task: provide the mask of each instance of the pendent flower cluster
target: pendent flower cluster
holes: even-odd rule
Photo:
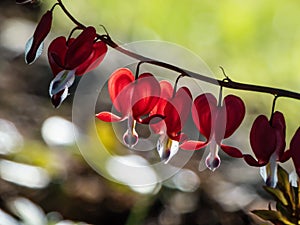
[[[96,68],[103,60],[107,51],[107,46],[104,42],[100,41],[98,36],[94,27],[80,27],[76,26],[67,38],[63,36],[58,37],[52,41],[48,48],[48,60],[54,77],[50,84],[49,93],[52,103],[55,107],[59,107],[68,95],[68,90],[75,80],[75,76],[80,76]],[[42,53],[44,46],[44,41],[51,29],[53,11],[56,5],[56,4],[44,14],[39,22],[33,35],[26,44],[25,51],[25,60],[27,64],[32,64]],[[81,30],[80,34],[76,37],[72,37],[76,30]]]
[[[148,72],[139,74],[137,69],[135,74],[127,68],[120,68],[113,72],[108,81],[108,89],[111,100],[116,113],[106,111],[96,114],[97,119],[107,122],[127,121],[127,128],[123,136],[123,142],[129,148],[133,148],[139,142],[139,135],[136,130],[136,124],[146,124],[158,136],[157,145],[157,150],[161,159],[166,163],[177,153],[179,149],[191,151],[209,148],[209,153],[206,159],[206,166],[213,171],[219,167],[221,162],[219,155],[219,149],[231,157],[243,159],[248,165],[263,168],[266,172],[266,184],[273,187],[277,184],[277,164],[282,163],[292,158],[298,176],[300,176],[300,127],[295,133],[287,150],[285,133],[286,127],[283,113],[274,110],[276,99],[280,97],[288,97],[300,99],[300,94],[273,88],[233,82],[227,77],[223,80],[218,82],[220,89],[218,99],[211,93],[202,93],[193,97],[188,87],[177,88],[178,79],[183,76],[189,76],[202,81],[215,84],[215,80],[156,60],[152,61],[145,57],[124,49],[113,42],[107,32],[103,35],[98,34],[93,26],[86,27],[74,18],[63,5],[61,0],[57,0],[56,4],[43,15],[32,36],[26,44],[25,53],[25,62],[31,64],[40,56],[44,47],[44,41],[51,29],[53,11],[58,5],[75,25],[68,36],[59,36],[52,41],[48,48],[48,59],[53,75],[53,79],[49,86],[49,93],[53,106],[58,108],[68,95],[68,89],[73,83],[76,76],[81,76],[94,69],[102,62],[106,54],[108,46],[114,48],[124,54],[140,60],[140,62],[149,62],[155,65],[178,72],[180,75],[174,86],[167,80],[158,81],[154,75]],[[243,100],[239,97],[231,94],[223,97],[222,89],[226,87],[257,92],[269,93],[275,96],[270,119],[261,114],[256,118],[250,130],[250,143],[255,157],[244,153],[235,146],[224,144],[223,141],[230,138],[240,126],[246,114],[246,108]],[[201,139],[194,140],[182,132],[190,115]],[[32,1],[15,1],[20,4]]]
[[[222,100],[222,87],[221,89],[218,101],[212,93],[203,93],[192,99],[192,94],[187,87],[182,87],[176,90],[169,81],[164,80],[160,81],[156,80],[155,76],[149,73],[144,73],[136,78],[128,68],[121,68],[112,73],[108,82],[108,89],[112,103],[119,115],[107,111],[98,113],[96,117],[101,120],[107,122],[118,122],[127,120],[127,129],[123,136],[124,144],[130,148],[132,148],[137,144],[139,136],[135,129],[136,123],[148,124],[153,132],[160,135],[157,142],[157,150],[161,158],[166,163],[175,155],[180,148],[184,150],[200,150],[205,148],[209,148],[209,153],[206,159],[206,166],[213,171],[219,167],[221,161],[218,153],[220,148],[225,153],[231,157],[238,158],[243,158],[248,165],[258,167],[264,167],[266,174],[266,181],[267,185],[275,187],[277,180],[277,166],[278,162],[283,163],[292,157],[298,174],[299,174],[300,159],[297,155],[297,148],[300,144],[300,127],[295,134],[290,145],[290,149],[285,151],[285,120],[283,114],[278,111],[273,112],[277,97],[275,97],[270,121],[265,115],[259,115],[255,120],[250,131],[250,143],[256,159],[251,155],[242,153],[241,149],[221,143],[222,141],[230,137],[240,126],[245,116],[246,109],[242,99],[234,95],[227,95]],[[205,141],[195,140],[191,140],[187,135],[182,132],[188,117],[190,114],[197,129]]]

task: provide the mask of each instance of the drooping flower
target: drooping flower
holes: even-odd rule
[[[206,165],[209,169],[213,171],[219,167],[221,161],[218,155],[218,147],[220,147],[224,152],[233,157],[240,158],[243,156],[240,150],[232,146],[222,144],[222,140],[230,137],[236,130],[240,125],[245,115],[245,106],[242,100],[238,97],[233,95],[229,95],[224,98],[222,105],[218,105],[217,100],[213,95],[209,93],[205,93],[198,96],[194,101],[192,109],[192,114],[193,120],[196,126],[199,131],[206,139],[206,141],[197,141],[191,140],[187,141],[181,145],[181,148],[185,150],[194,150],[201,149],[205,147],[210,144],[209,148],[210,152],[206,159]]]
[[[97,35],[94,27],[88,27],[82,31],[77,38],[71,38],[67,40],[65,37],[61,36],[53,40],[48,49],[48,60],[54,76],[54,78],[50,84],[49,90],[49,94],[51,97],[52,102],[55,107],[58,107],[61,103],[67,96],[68,92],[68,88],[71,86],[75,79],[75,76],[80,76],[96,68],[104,58],[107,51],[107,47],[105,43],[101,41],[94,41]]]
[[[28,64],[32,64],[42,53],[44,46],[44,40],[50,31],[52,22],[52,10],[48,10],[42,17],[36,28],[32,37],[30,38],[26,44],[25,51],[25,62]],[[19,1],[20,4],[23,4],[29,2],[27,1]]]
[[[129,148],[133,148],[137,144],[138,140],[138,135],[135,130],[136,122],[145,124],[149,124],[150,120],[153,118],[158,117],[162,118],[162,115],[148,115],[158,101],[160,94],[160,87],[159,83],[153,75],[149,73],[143,73],[135,80],[134,76],[130,70],[126,68],[122,68],[115,71],[111,76],[108,82],[108,90],[114,107],[121,115],[119,116],[110,112],[105,111],[97,114],[96,117],[101,120],[107,122],[117,122],[127,120],[128,127],[126,131],[123,136],[123,141]]]
[[[270,121],[268,121],[267,117],[263,115],[258,116],[255,120],[252,126],[250,133],[250,144],[255,156],[256,156],[257,160],[254,159],[251,155],[245,154],[244,159],[247,163],[252,166],[260,167],[267,166],[263,168],[266,172],[265,180],[267,185],[275,187],[277,182],[277,162],[284,162],[290,158],[290,151],[285,151],[285,130],[286,128],[284,116],[281,112],[274,112]]]
[[[293,161],[296,172],[299,178],[300,176],[300,153],[299,155],[300,147],[300,126],[295,133],[291,141],[290,146],[290,151],[291,157]]]
[[[160,135],[157,144],[157,150],[159,154],[161,159],[167,163],[177,152],[180,146],[179,142],[184,140],[184,136],[185,136],[182,132],[183,127],[190,113],[190,109],[192,104],[192,97],[190,92],[188,88],[182,87],[177,90],[175,94],[173,94],[174,91],[172,85],[167,81],[160,81],[161,93],[160,98],[157,104],[153,109],[150,114],[151,115],[159,114],[165,116],[164,120],[154,124],[150,124],[151,128],[155,133]]]

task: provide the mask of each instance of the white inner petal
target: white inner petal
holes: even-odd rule
[[[178,141],[171,140],[166,134],[162,134],[159,138],[157,142],[157,150],[161,159],[165,161],[165,164],[167,164],[174,156],[178,151],[179,149],[179,145]]]
[[[65,87],[70,87],[73,83],[75,79],[75,70],[67,71],[69,70],[64,70],[60,72],[59,72],[55,78],[51,81],[49,89],[49,94],[51,97],[56,94],[65,89],[67,88]]]
[[[33,37],[31,37],[27,42],[25,46],[25,62],[30,65],[31,64],[36,61],[36,59],[40,56],[41,56],[42,53],[44,48],[44,42],[41,43],[38,48],[36,52],[35,57],[33,61],[29,63],[26,58],[27,58],[27,54],[28,54],[32,46],[33,42]]]

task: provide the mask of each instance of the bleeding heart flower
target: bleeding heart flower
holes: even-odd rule
[[[137,80],[134,79],[134,76],[130,70],[125,68],[122,68],[115,71],[111,76],[108,82],[108,89],[113,105],[117,111],[122,115],[118,116],[110,112],[101,112],[96,115],[97,118],[103,121],[108,122],[117,122],[127,120],[128,128],[123,137],[123,141],[129,148],[133,148],[137,144],[138,140],[138,135],[135,130],[136,122],[148,124],[152,118],[158,117],[162,118],[162,115],[155,115],[147,116],[156,104],[159,98],[160,94],[160,87],[159,83],[153,75],[149,73],[144,73],[139,76]]]
[[[213,171],[219,167],[221,161],[218,155],[218,146],[226,153],[231,156],[236,158],[240,158],[243,156],[240,150],[234,147],[222,144],[222,140],[230,137],[240,125],[245,115],[245,106],[243,102],[240,98],[233,95],[229,95],[224,98],[222,106],[217,104],[217,100],[211,93],[205,93],[207,94],[202,94],[195,99],[193,104],[192,111],[192,115],[195,125],[202,135],[206,138],[206,142],[189,140],[182,144],[181,148],[185,150],[194,150],[201,149],[205,147],[210,143],[210,152],[206,159],[206,165],[209,169]]]
[[[160,84],[161,89],[161,93],[160,98],[157,104],[150,113],[150,115],[155,115],[157,114],[165,116],[164,120],[154,124],[150,124],[151,128],[155,133],[160,135],[157,144],[157,150],[162,160],[165,160],[165,164],[176,154],[180,146],[179,142],[184,140],[184,136],[185,136],[182,132],[183,127],[190,113],[190,109],[192,104],[192,97],[190,92],[188,88],[184,87],[179,88],[177,92],[173,94],[174,91],[172,85],[167,81],[161,81]]]
[[[25,51],[25,62],[28,64],[32,64],[42,53],[44,45],[44,40],[50,31],[52,22],[52,10],[48,10],[42,17],[35,30],[33,37],[30,38],[26,44]],[[17,3],[22,4],[29,2],[27,1],[17,1]]]
[[[49,94],[55,107],[58,107],[65,98],[67,97],[68,89],[74,81],[76,75],[79,76],[92,70],[96,68],[104,58],[107,51],[107,47],[105,43],[101,41],[97,42],[96,43],[95,39],[97,35],[94,27],[88,27],[82,31],[77,38],[71,38],[67,41],[65,37],[61,36],[52,41],[48,49],[48,58],[54,77],[50,85],[49,90]]]
[[[285,151],[285,131],[286,127],[284,117],[281,112],[276,111],[273,115],[270,121],[268,121],[267,117],[263,115],[258,116],[254,122],[251,129],[250,134],[250,143],[253,151],[257,159],[256,161],[251,155],[245,154],[244,159],[248,164],[252,166],[260,167],[267,166],[263,168],[266,172],[265,180],[267,185],[270,186],[275,187],[277,182],[277,162],[283,162],[287,161],[290,157],[290,151]]]
[[[299,178],[300,176],[300,153],[299,155],[300,147],[300,126],[295,133],[291,141],[290,146],[290,152],[292,159],[294,163],[295,169],[298,176]]]

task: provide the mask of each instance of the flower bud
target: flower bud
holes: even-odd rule
[[[44,40],[50,31],[52,22],[52,11],[48,10],[42,17],[36,28],[35,33],[34,31],[33,37],[30,38],[26,44],[25,51],[25,62],[28,64],[32,64],[41,54],[43,49],[44,41]]]

